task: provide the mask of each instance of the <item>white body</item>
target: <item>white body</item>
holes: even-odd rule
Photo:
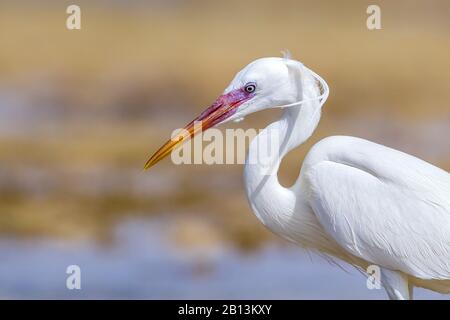
[[[345,261],[365,271],[368,265],[377,265],[382,269],[381,280],[390,298],[399,299],[412,298],[412,287],[417,286],[443,293],[450,293],[450,173],[405,153],[359,138],[340,136],[329,137],[316,144],[309,152],[304,161],[299,178],[291,188],[280,186],[276,173],[282,159],[289,151],[298,146],[311,136],[319,121],[323,102],[307,99],[305,103],[289,106],[278,121],[271,124],[251,142],[248,158],[254,156],[262,146],[269,145],[273,139],[279,139],[278,150],[267,155],[263,162],[272,164],[275,174],[267,174],[267,169],[261,165],[245,163],[244,178],[249,202],[254,212],[261,222],[275,233],[302,246]],[[234,118],[240,118],[259,109],[285,104],[319,95],[319,89],[307,67],[298,75],[297,85],[287,85],[281,81],[290,68],[275,70],[281,59],[268,58],[255,61],[238,74],[227,90],[237,87],[250,80],[258,81],[263,84],[265,91],[260,100],[245,106]],[[275,101],[271,100],[269,81],[276,78],[278,84],[273,90],[279,92],[285,90],[288,98],[283,102],[278,94]]]

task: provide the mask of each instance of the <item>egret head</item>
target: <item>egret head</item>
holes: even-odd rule
[[[239,121],[249,114],[269,108],[284,107],[298,103],[303,97],[304,70],[309,70],[298,61],[286,58],[279,58],[273,57],[259,59],[252,62],[239,72],[237,74],[223,93],[217,98],[215,102],[201,113],[198,117],[193,120],[175,137],[170,140],[157,151],[146,163],[145,169],[149,168],[167,155],[184,141],[192,137],[196,134],[209,128],[231,121]]]
[[[277,107],[293,103],[301,99],[302,92],[301,83],[298,79],[302,65],[300,62],[294,60],[282,58],[262,58],[252,62],[239,72],[235,76],[220,98],[229,95],[234,96],[237,92],[245,99],[234,109],[232,114],[221,122],[222,123],[235,120],[239,120],[252,113],[269,108]]]

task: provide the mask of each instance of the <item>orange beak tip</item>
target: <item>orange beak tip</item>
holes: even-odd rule
[[[145,171],[149,169],[155,164],[153,160],[154,159],[151,159],[147,161],[143,168],[143,171]]]

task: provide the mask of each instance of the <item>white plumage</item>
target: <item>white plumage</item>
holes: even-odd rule
[[[381,281],[391,299],[411,299],[414,285],[443,293],[450,293],[450,173],[408,154],[360,138],[341,136],[328,137],[317,143],[308,153],[303,163],[299,178],[291,188],[282,187],[278,181],[277,173],[281,161],[288,152],[308,139],[312,134],[320,120],[321,108],[328,95],[328,87],[323,79],[297,61],[285,58],[263,58],[253,62],[239,72],[223,94],[227,96],[246,87],[250,83],[257,86],[251,96],[239,103],[234,113],[223,119],[219,123],[240,119],[251,113],[264,109],[281,106],[285,108],[282,117],[268,126],[251,142],[244,170],[244,181],[249,202],[255,214],[264,225],[277,234],[308,249],[314,250],[345,261],[364,271],[370,264],[381,267]],[[259,159],[256,164],[248,159]],[[272,152],[260,153],[269,148]]]
[[[263,223],[277,234],[311,249],[315,249],[339,258],[364,269],[371,264],[379,265],[383,271],[381,279],[391,298],[410,298],[409,287],[419,286],[450,294],[450,174],[428,163],[405,153],[359,138],[340,136],[333,136],[322,140],[311,149],[305,158],[299,178],[291,188],[285,188],[278,183],[277,177],[260,174],[256,165],[245,165],[246,190],[253,210]],[[281,137],[279,153],[272,153],[271,161],[277,170],[281,160],[288,151],[302,143],[311,135],[319,120],[321,103],[317,100],[306,102],[286,109],[281,119],[274,123],[251,143],[255,146],[271,142],[270,132]],[[305,68],[299,65],[304,91],[317,95],[319,89],[314,86],[313,75]]]

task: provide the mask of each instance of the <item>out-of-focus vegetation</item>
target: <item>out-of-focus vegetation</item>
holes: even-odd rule
[[[110,227],[128,215],[177,215],[176,240],[184,244],[200,233],[207,239],[217,237],[233,241],[247,249],[272,236],[255,220],[248,207],[241,184],[241,166],[175,166],[167,160],[148,172],[142,172],[142,166],[150,154],[177,128],[188,122],[221,92],[239,69],[257,57],[280,55],[279,51],[286,48],[297,58],[323,76],[330,83],[331,95],[324,109],[324,117],[315,136],[305,146],[289,155],[283,166],[282,181],[289,184],[296,177],[303,156],[310,146],[326,135],[337,134],[359,135],[413,153],[448,170],[450,166],[449,128],[450,112],[450,26],[448,1],[379,1],[382,11],[382,31],[369,31],[366,27],[368,1],[263,1],[149,1],[77,1],[82,10],[82,31],[68,31],[65,27],[67,1],[2,1],[0,7],[0,233],[16,235],[108,238]],[[251,118],[238,126],[263,128],[274,115],[271,111]],[[208,217],[207,228],[202,217]]]

